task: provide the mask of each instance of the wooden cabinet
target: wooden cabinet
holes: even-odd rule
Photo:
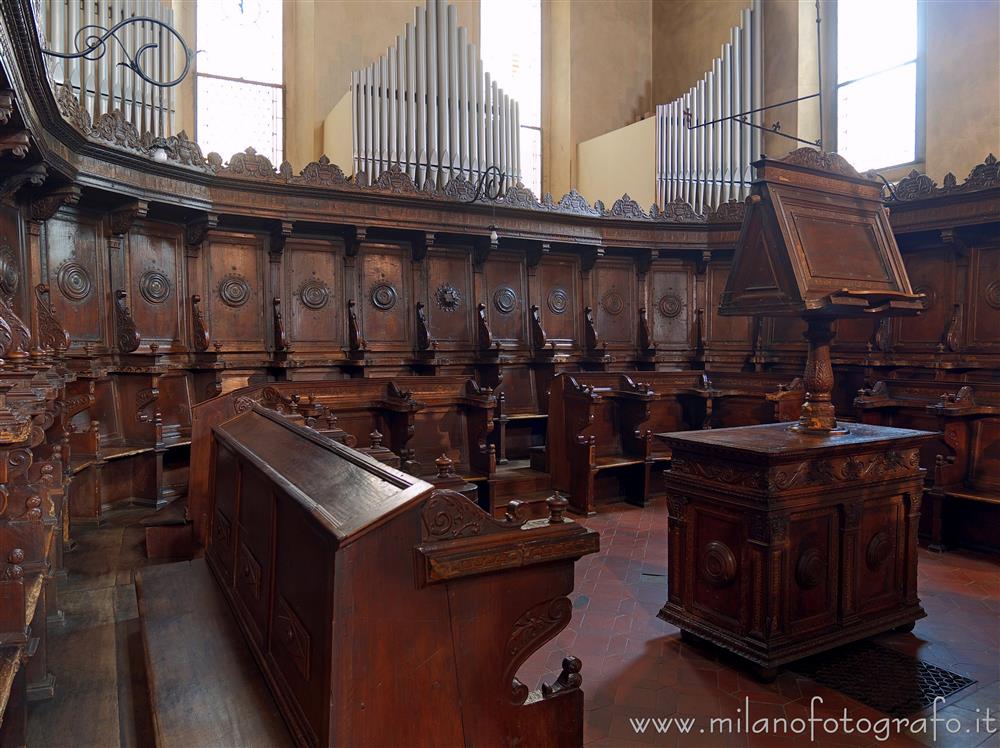
[[[302,745],[532,745],[577,746],[582,743],[582,695],[579,660],[567,658],[559,680],[534,695],[515,678],[520,664],[570,622],[574,561],[598,548],[598,534],[563,518],[565,499],[551,499],[549,518],[530,521],[492,519],[462,495],[433,487],[257,405],[214,427],[212,527],[206,558],[223,588],[297,742]]]
[[[933,433],[850,423],[849,433],[823,438],[796,434],[782,423],[661,435],[674,454],[671,470],[666,472],[670,552],[667,601],[659,617],[754,663],[765,675],[782,664],[891,629],[907,627],[923,616],[916,590],[917,534],[925,470],[920,467],[920,447]]]

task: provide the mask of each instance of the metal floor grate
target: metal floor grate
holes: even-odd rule
[[[806,659],[792,666],[793,670],[825,686],[838,691],[891,717],[906,717],[931,706],[936,697],[947,697],[972,684],[976,681],[886,647],[865,642]]]

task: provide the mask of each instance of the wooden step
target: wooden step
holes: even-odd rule
[[[136,584],[156,742],[160,748],[189,748],[193,746],[236,746],[265,748],[294,745],[265,681],[222,594],[203,559],[147,567],[136,573]]]

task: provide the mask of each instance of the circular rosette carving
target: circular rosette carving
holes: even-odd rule
[[[450,312],[456,311],[462,303],[462,295],[457,289],[449,284],[446,284],[439,287],[435,293],[435,300],[439,308],[445,311]]]
[[[10,246],[5,244],[0,249],[0,293],[5,298],[11,298],[16,292],[19,284],[20,274],[16,256]]]
[[[1000,281],[994,281],[986,286],[985,293],[985,300],[990,307],[1000,310]]]
[[[222,279],[219,284],[218,291],[221,300],[227,305],[234,308],[238,308],[244,305],[249,301],[251,294],[251,287],[247,280],[244,276],[237,274],[229,274]]]
[[[155,269],[151,269],[144,272],[140,277],[138,284],[138,288],[141,295],[148,302],[154,304],[160,304],[167,300],[171,292],[171,284],[169,278],[161,271]]]
[[[707,583],[715,587],[721,588],[729,586],[734,582],[737,571],[736,559],[731,549],[725,544],[720,541],[709,541],[702,551],[700,562],[701,575]]]
[[[382,311],[387,311],[393,308],[397,302],[398,298],[397,291],[391,284],[385,283],[378,283],[371,288],[370,297],[373,306]]]
[[[57,273],[57,285],[63,296],[72,301],[82,301],[90,296],[92,289],[92,281],[86,268],[78,262],[70,260],[62,264]]]
[[[510,286],[500,286],[494,291],[493,298],[494,307],[502,314],[509,314],[517,308],[518,298],[516,292]]]
[[[889,560],[893,554],[893,542],[891,537],[887,531],[883,530],[876,533],[869,542],[866,551],[866,564],[871,571],[875,571]]]
[[[329,303],[330,293],[329,287],[321,280],[317,278],[311,278],[304,281],[300,286],[298,290],[298,295],[302,305],[311,310],[315,311],[323,309]]]
[[[795,576],[796,581],[801,589],[808,590],[815,588],[823,580],[826,570],[826,561],[818,548],[812,547],[804,550],[801,554],[796,565]]]
[[[569,297],[565,289],[561,288],[554,288],[549,292],[546,302],[548,309],[555,314],[562,314],[566,312]]]
[[[625,304],[623,297],[617,290],[610,290],[603,295],[600,302],[603,309],[609,314],[613,316],[617,316],[624,310]]]
[[[681,313],[683,305],[682,299],[675,293],[668,292],[661,296],[657,304],[657,309],[660,314],[667,318],[675,318]]]

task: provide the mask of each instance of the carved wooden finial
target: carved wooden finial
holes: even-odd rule
[[[383,434],[376,429],[372,431],[369,435],[370,444],[370,448],[378,448],[382,447]]]
[[[546,503],[549,509],[549,524],[555,524],[562,523],[567,521],[563,515],[568,505],[568,500],[559,493],[557,490],[553,495],[546,499]]]
[[[519,526],[524,523],[524,517],[523,512],[524,502],[516,499],[514,499],[508,502],[505,514],[505,520],[509,523]]]
[[[454,462],[445,454],[443,454],[434,461],[438,471],[437,478],[454,477],[456,474],[454,468]]]
[[[556,681],[551,685],[543,684],[541,689],[544,697],[548,697],[561,692],[575,690],[580,688],[582,684],[582,677],[580,674],[582,667],[582,663],[577,657],[569,656],[562,660],[562,669],[560,674]]]

